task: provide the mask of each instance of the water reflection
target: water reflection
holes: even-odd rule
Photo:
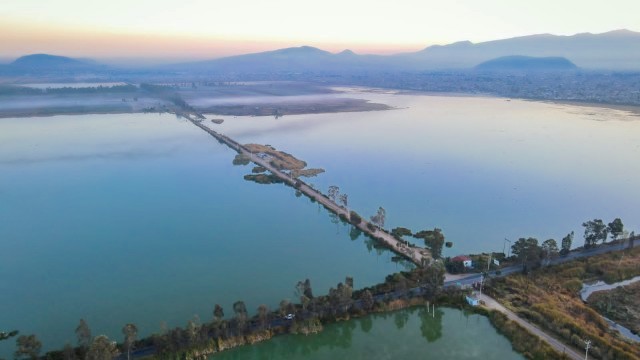
[[[464,314],[458,310],[446,308],[428,311],[426,307],[422,307],[387,313],[377,314],[345,322],[327,325],[322,333],[310,336],[294,335],[281,336],[254,346],[242,347],[215,355],[212,359],[321,359],[334,358],[357,359],[375,359],[423,358],[427,352],[430,358],[444,358],[467,359],[481,358],[522,359],[520,355],[514,353],[509,342],[493,329],[486,318],[475,314]],[[484,341],[478,342],[474,340],[481,337]]]
[[[426,308],[420,308],[419,314],[421,322],[420,329],[422,336],[430,343],[434,342],[442,337],[442,321],[444,313],[441,309],[430,310]]]

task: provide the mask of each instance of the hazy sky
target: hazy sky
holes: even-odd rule
[[[28,53],[41,52],[101,58],[131,57],[206,58],[291,46],[310,45],[333,51],[349,48],[357,52],[387,53],[421,49],[429,45],[449,43],[462,40],[477,42],[540,33],[567,35],[583,32],[597,33],[623,28],[640,32],[640,0],[585,1],[581,0],[388,0],[325,0],[319,1],[289,0],[2,0],[0,7],[0,57],[12,57]]]

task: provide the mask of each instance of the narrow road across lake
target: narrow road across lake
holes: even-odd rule
[[[198,120],[194,120],[189,116],[185,116],[189,121],[232,149],[245,156],[252,162],[266,169],[285,183],[295,188],[307,196],[315,200],[333,213],[346,219],[350,219],[350,215],[349,211],[303,181],[274,167],[270,162],[254,154],[245,147],[234,140],[207,127]],[[362,219],[360,223],[354,225],[363,232],[385,244],[393,251],[402,256],[410,260],[418,266],[424,266],[430,264],[432,259],[430,251],[424,248],[408,246],[383,229],[380,229],[370,225],[366,220]]]

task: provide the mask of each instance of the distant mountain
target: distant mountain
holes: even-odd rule
[[[467,68],[488,60],[515,54],[534,57],[565,57],[581,68],[590,69],[621,70],[640,70],[640,33],[627,30],[617,30],[600,34],[583,33],[570,36],[560,36],[548,34],[534,35],[486,42],[475,44],[468,42],[460,42],[443,46],[432,46],[418,52],[399,55],[428,69],[444,69]]]
[[[309,46],[304,46],[198,62],[176,65],[168,68],[180,71],[187,71],[222,73],[302,73],[306,72],[343,74],[344,73],[365,73],[397,71],[416,71],[472,69],[478,64],[491,60],[516,54],[527,57],[542,58],[562,58],[584,69],[624,70],[640,70],[640,33],[624,30],[619,30],[601,34],[579,34],[571,36],[559,36],[547,34],[527,36],[486,42],[475,44],[468,41],[462,41],[447,45],[436,45],[417,52],[392,55],[361,55],[348,50],[335,54]],[[553,67],[549,59],[542,61],[534,61],[528,66]],[[556,71],[564,68],[558,62]],[[574,68],[568,64],[565,69]]]
[[[104,71],[106,67],[91,60],[71,58],[69,57],[46,54],[33,54],[21,57],[6,65],[2,66],[1,72],[11,74],[48,74],[63,73],[67,74],[97,72]]]
[[[89,65],[82,61],[68,57],[45,54],[34,54],[21,57],[9,64],[15,67],[52,68],[61,67],[71,67],[84,66]]]
[[[474,70],[485,71],[513,71],[524,72],[547,71],[560,71],[575,70],[579,68],[566,58],[560,57],[540,57],[518,56],[504,56],[484,62],[476,66]]]
[[[385,65],[385,57],[376,55],[358,55],[349,50],[334,54],[311,46],[303,46],[280,49],[272,51],[227,57],[213,60],[182,64],[166,67],[172,69],[191,71],[202,71],[218,73],[267,73],[278,72],[299,73],[303,72],[338,73],[373,70],[378,71]]]

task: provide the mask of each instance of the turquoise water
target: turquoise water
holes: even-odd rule
[[[192,125],[168,115],[85,115],[0,120],[0,319],[0,330],[17,328],[26,334],[36,333],[48,349],[75,342],[74,330],[80,318],[86,318],[94,333],[120,339],[123,324],[134,321],[144,335],[160,330],[162,321],[169,326],[182,325],[195,315],[209,321],[214,304],[220,303],[230,315],[232,302],[243,299],[251,311],[263,302],[274,308],[282,298],[292,298],[295,282],[309,277],[317,295],[350,275],[358,288],[381,281],[385,275],[403,268],[391,261],[391,254],[374,250],[362,237],[352,241],[347,227],[332,223],[326,211],[282,185],[260,185],[241,180],[252,168],[231,165],[234,153]],[[334,183],[349,195],[349,207],[368,217],[380,206],[387,208],[387,227],[406,226],[414,230],[440,227],[455,246],[447,254],[502,250],[503,239],[530,236],[558,239],[575,229],[577,246],[581,244],[581,223],[588,219],[621,217],[627,228],[638,231],[640,215],[636,185],[640,172],[640,123],[637,116],[620,111],[497,99],[363,93],[358,96],[399,107],[394,111],[251,118],[229,117],[215,128],[243,142],[271,144],[328,171],[308,181],[325,190]],[[0,356],[11,357],[13,340],[0,345]]]
[[[363,318],[326,326],[323,332],[315,335],[286,335],[252,346],[243,347],[213,355],[210,359],[220,360],[233,359],[330,359],[423,359],[523,359],[523,357],[512,350],[511,345],[507,339],[497,333],[486,318],[475,314],[466,314],[458,310],[437,308],[434,316],[423,309],[413,309],[378,315],[373,315]]]
[[[0,329],[18,329],[25,334],[36,333],[47,349],[75,342],[74,330],[80,318],[87,320],[95,335],[103,333],[120,340],[122,327],[128,322],[135,322],[143,335],[159,331],[163,321],[170,326],[183,325],[196,314],[204,321],[211,319],[214,304],[220,303],[229,314],[235,300],[244,300],[251,312],[263,303],[275,308],[281,299],[292,298],[296,281],[309,278],[316,293],[323,293],[350,274],[358,287],[381,282],[387,274],[403,268],[390,260],[391,254],[368,250],[363,237],[352,241],[345,226],[332,224],[327,213],[305,198],[296,198],[293,189],[278,185],[268,186],[247,182],[241,178],[252,169],[231,165],[234,153],[191,124],[167,115],[86,115],[43,118],[0,120],[0,271]],[[9,357],[13,347],[13,340],[1,343],[0,353]]]
[[[266,117],[227,117],[222,125],[209,125],[242,142],[266,143],[305,159],[311,166],[327,169],[326,173],[310,181],[325,192],[330,185],[336,185],[349,195],[350,206],[364,216],[372,216],[380,205],[387,209],[387,227],[404,226],[416,230],[439,227],[454,244],[453,249],[444,249],[447,255],[503,250],[504,238],[514,241],[521,237],[536,237],[542,241],[552,237],[558,240],[575,230],[574,246],[582,246],[583,221],[601,217],[606,223],[620,216],[628,230],[640,231],[640,192],[636,189],[640,174],[640,117],[636,114],[615,110],[492,98],[378,94],[364,92],[357,96],[398,107],[393,111],[287,116],[277,119]]]

